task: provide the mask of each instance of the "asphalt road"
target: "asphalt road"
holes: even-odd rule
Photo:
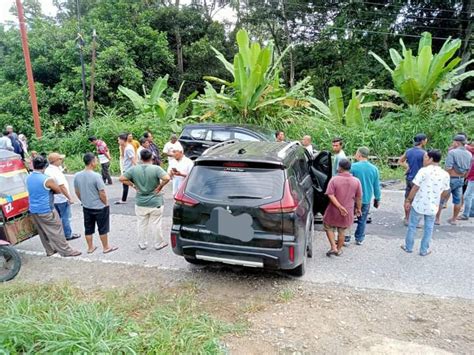
[[[442,297],[457,297],[474,299],[474,220],[460,223],[456,226],[447,225],[446,221],[451,211],[451,205],[443,213],[441,226],[435,228],[432,246],[433,253],[426,257],[420,257],[417,253],[407,254],[400,249],[406,230],[402,222],[403,191],[383,190],[382,206],[372,213],[373,223],[368,225],[366,241],[363,246],[350,245],[341,257],[325,257],[328,244],[321,225],[316,225],[313,244],[314,252],[313,258],[308,260],[308,269],[302,280],[310,282],[336,284],[357,288],[380,289],[412,293],[422,293]],[[125,205],[111,205],[111,244],[118,246],[119,250],[109,254],[103,254],[99,248],[94,254],[87,255],[85,240],[79,239],[70,242],[73,247],[83,251],[83,255],[74,259],[138,265],[160,269],[181,270],[187,272],[231,274],[251,274],[255,276],[280,278],[288,277],[283,273],[218,266],[197,267],[189,264],[181,257],[175,255],[169,247],[159,251],[150,248],[143,251],[138,248],[136,234],[136,220],[134,214],[134,190],[130,189],[129,203]],[[17,245],[18,250],[30,255],[45,255],[38,236]],[[171,225],[172,201],[169,185],[166,190],[163,230],[165,238],[168,238]],[[81,205],[74,203],[72,225],[75,232],[83,234]],[[116,181],[113,185],[107,187],[107,192],[112,203],[121,197],[121,185]],[[420,229],[415,247],[419,246]]]

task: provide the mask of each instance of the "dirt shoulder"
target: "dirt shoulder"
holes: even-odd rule
[[[271,274],[267,277],[244,270],[212,269],[196,269],[191,272],[161,270],[156,268],[96,262],[89,262],[22,255],[24,262],[19,276],[12,282],[35,283],[56,283],[67,282],[87,291],[133,289],[137,294],[160,293],[165,303],[192,289],[200,308],[216,318],[244,326],[245,331],[225,337],[222,342],[231,354],[256,354],[305,352],[316,353],[450,353],[470,353],[474,346],[474,301],[452,298],[436,298],[423,295],[349,288],[333,285],[313,284]]]

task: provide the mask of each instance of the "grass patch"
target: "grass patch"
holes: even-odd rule
[[[294,298],[295,294],[294,290],[293,290],[289,288],[285,288],[279,292],[278,297],[281,302],[285,303],[289,302]]]
[[[405,180],[405,169],[401,167],[393,168],[392,168],[387,165],[381,164],[382,165],[378,165],[380,175],[380,179],[383,181],[388,180],[395,180],[397,179],[403,181]]]
[[[13,353],[154,353],[162,354],[177,353],[223,353],[218,340],[224,335],[236,331],[237,327],[221,322],[202,312],[194,300],[194,294],[187,292],[185,297],[179,296],[167,303],[163,303],[163,295],[151,294],[140,295],[133,291],[113,291],[88,293],[67,285],[35,285],[13,284],[0,288],[0,300],[3,306],[0,312],[0,352]]]

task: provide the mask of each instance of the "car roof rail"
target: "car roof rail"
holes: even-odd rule
[[[231,139],[217,144],[210,147],[203,152],[202,155],[203,156],[212,151],[216,149],[227,145],[236,143],[240,142],[239,140],[235,139]]]
[[[277,156],[282,159],[286,157],[288,150],[296,146],[301,146],[301,143],[298,141],[292,141],[294,142],[290,142],[278,152]]]

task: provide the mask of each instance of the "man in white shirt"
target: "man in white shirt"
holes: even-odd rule
[[[185,156],[182,148],[178,148],[174,150],[174,161],[169,163],[168,173],[172,180],[173,191],[173,195],[175,195],[181,186],[185,179],[189,174],[193,166],[193,161]]]
[[[54,194],[54,206],[61,219],[66,240],[72,240],[82,237],[78,234],[72,233],[71,222],[71,205],[73,201],[69,191],[69,184],[62,170],[62,166],[65,156],[54,152],[48,155],[49,166],[45,170],[45,174],[53,178],[61,190],[61,194]]]
[[[347,157],[344,151],[343,150],[343,139],[338,137],[337,137],[332,140],[333,159],[332,166],[332,176],[336,176],[338,172],[337,171],[339,165],[339,161],[343,159],[347,159]]]
[[[0,149],[8,150],[9,151],[14,151],[13,146],[9,137],[9,133],[6,131],[5,131],[1,134],[3,135],[0,139]]]
[[[170,141],[165,144],[163,150],[164,154],[168,157],[169,165],[170,165],[175,162],[173,161],[175,160],[174,153],[175,150],[179,150],[184,151],[182,146],[177,137],[176,134],[172,134],[170,138]]]
[[[439,208],[441,198],[448,198],[450,189],[450,175],[438,165],[441,159],[441,152],[438,150],[430,150],[424,157],[424,167],[420,169],[413,180],[413,186],[408,196],[405,201],[405,208],[410,211],[408,228],[405,240],[405,245],[401,246],[403,250],[410,254],[413,250],[415,233],[419,222],[422,217],[424,218],[424,230],[420,248],[420,255],[425,256],[431,253],[429,246],[432,237],[436,214]]]

